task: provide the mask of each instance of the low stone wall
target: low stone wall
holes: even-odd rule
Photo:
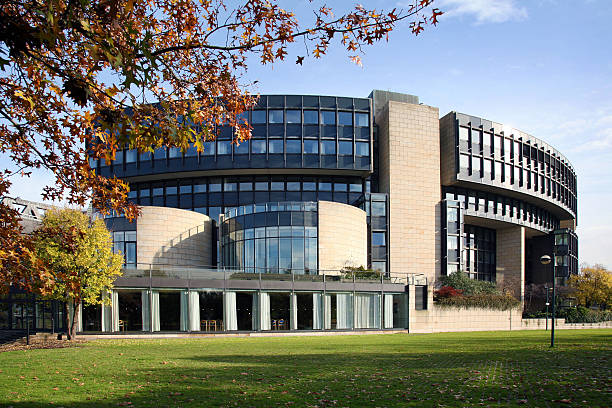
[[[473,331],[525,330],[543,330],[547,327],[545,319],[522,319],[522,312],[518,309],[504,311],[475,308],[465,309],[446,307],[438,307],[434,305],[428,310],[411,310],[409,333],[418,333],[454,332]],[[612,321],[597,323],[565,323],[565,319],[556,319],[556,329],[579,329],[612,328]],[[550,319],[548,325],[549,330],[552,323]]]
[[[606,328],[612,328],[612,321],[609,321],[597,323],[566,323],[564,319],[555,319],[556,324],[555,327],[557,329],[583,329]],[[546,328],[546,319],[522,319],[522,323],[521,330],[541,330]],[[548,328],[551,329],[552,319],[548,319]]]
[[[505,311],[493,310],[477,308],[463,309],[448,307],[437,307],[434,305],[430,310],[411,310],[410,326],[409,331],[413,333],[456,332],[465,331],[486,331],[509,330],[517,330],[521,328],[522,313],[517,309]]]

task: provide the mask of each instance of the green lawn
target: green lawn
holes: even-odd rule
[[[462,333],[423,335],[388,335],[268,338],[170,339],[150,340],[107,340],[90,342],[76,348],[18,351],[0,353],[0,406],[82,406],[89,407],[112,406],[320,406],[505,406],[612,406],[612,330],[591,330],[557,331],[557,348],[550,350],[548,346],[549,331]]]

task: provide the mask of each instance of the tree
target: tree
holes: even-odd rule
[[[102,177],[89,167],[88,158],[111,161],[118,150],[127,147],[145,152],[164,145],[186,149],[192,144],[203,151],[205,141],[214,139],[220,124],[234,127],[234,144],[250,138],[251,127],[238,115],[256,104],[256,97],[249,93],[249,84],[241,83],[251,57],[265,65],[295,54],[296,64],[303,64],[306,56],[321,58],[334,40],[347,50],[350,58],[358,64],[364,46],[386,39],[397,23],[406,22],[416,36],[429,24],[436,25],[442,12],[432,6],[433,0],[410,0],[405,9],[369,10],[359,5],[345,14],[333,15],[331,8],[313,6],[314,18],[310,24],[300,25],[294,13],[281,8],[275,0],[248,0],[237,6],[226,5],[223,0],[8,0],[0,3],[0,153],[10,156],[15,168],[0,170],[0,196],[9,193],[11,177],[16,174],[29,175],[32,169],[44,168],[54,172],[56,183],[44,188],[43,199],[65,197],[69,203],[83,206],[90,200],[93,207],[104,212],[112,209],[132,220],[138,213],[138,207],[127,201],[128,186],[123,180]],[[8,272],[15,270],[26,271],[30,252],[18,229],[18,213],[0,205],[0,240],[8,250],[0,252],[0,291],[17,284],[28,289],[28,273]]]
[[[607,270],[603,265],[596,264],[592,266],[587,265],[582,267],[580,275],[572,275],[569,279],[568,284],[574,290],[573,294],[579,304],[589,308],[594,305],[598,305],[603,308],[608,308],[612,307],[612,272]]]
[[[41,283],[36,287],[49,287],[45,298],[63,301],[66,309],[64,314],[69,340],[74,338],[76,330],[76,318],[81,302],[87,305],[108,304],[108,298],[103,298],[103,293],[112,289],[114,280],[120,275],[123,259],[121,255],[113,253],[111,235],[100,218],[90,223],[89,216],[77,210],[66,209],[47,211],[40,228],[33,233],[34,246],[38,259],[46,265],[44,276],[40,277]]]

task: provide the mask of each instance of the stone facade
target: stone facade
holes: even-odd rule
[[[208,266],[212,265],[212,249],[213,227],[212,220],[207,216],[196,212],[173,208],[144,206],[141,215],[137,221],[137,259],[139,264],[174,265],[198,267]]]
[[[389,261],[391,274],[398,273],[425,274],[431,282],[440,274],[440,202],[441,196],[440,173],[440,156],[439,113],[438,108],[422,105],[390,101],[380,111],[376,118],[378,126],[379,154],[380,190],[389,194]]]
[[[340,203],[324,201],[318,201],[318,250],[319,270],[338,270],[348,266],[367,266],[367,235],[366,212],[356,207]]]
[[[500,229],[496,230],[496,283],[501,289],[511,291],[516,298],[522,301],[524,297],[525,267],[525,227],[517,226]]]
[[[441,165],[440,169],[441,175],[441,185],[453,185],[457,180],[456,148],[455,131],[455,125],[454,115],[450,113],[440,119],[440,155]]]

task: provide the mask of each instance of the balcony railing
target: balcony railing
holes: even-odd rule
[[[332,270],[294,269],[279,271],[266,268],[237,268],[206,266],[183,266],[156,264],[139,264],[124,268],[122,278],[164,278],[186,280],[244,280],[310,282],[380,283],[389,284],[420,285],[427,285],[427,277],[423,274],[393,273],[387,274],[374,271]]]

